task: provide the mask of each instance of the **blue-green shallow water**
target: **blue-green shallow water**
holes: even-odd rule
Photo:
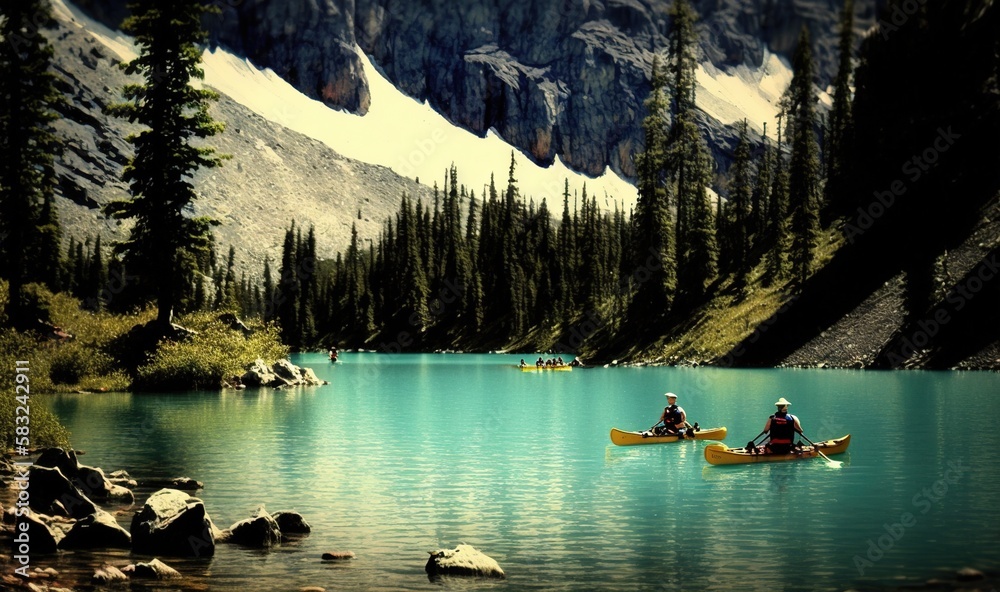
[[[136,477],[189,475],[207,483],[199,495],[221,528],[248,516],[260,502],[270,510],[298,509],[314,527],[311,536],[268,553],[222,545],[211,562],[168,561],[209,589],[292,590],[311,584],[333,589],[832,590],[926,580],[967,565],[989,570],[1000,568],[1000,437],[996,429],[1000,376],[992,373],[961,373],[645,368],[577,369],[571,372],[523,373],[511,367],[521,356],[345,354],[335,367],[319,354],[293,356],[294,363],[313,367],[330,386],[295,390],[147,395],[116,394],[56,397],[53,408],[69,427],[86,464],[127,469]],[[712,468],[704,460],[705,441],[626,448],[610,444],[609,428],[644,429],[659,419],[666,389],[678,393],[691,421],[729,427],[728,445],[739,446],[759,433],[778,396],[786,396],[813,441],[852,433],[850,450],[837,470],[821,460]],[[498,560],[509,576],[505,582],[456,579],[430,583],[423,571],[427,551],[468,542]],[[318,557],[327,550],[352,550],[357,560],[324,565]],[[98,559],[80,554],[57,561],[65,568]]]

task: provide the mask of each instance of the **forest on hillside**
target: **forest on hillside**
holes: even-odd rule
[[[207,144],[225,127],[207,114],[215,93],[189,86],[199,75],[202,5],[194,1],[175,8],[181,61],[175,78],[156,75],[166,67],[148,52],[125,68],[145,80],[122,89],[125,101],[108,111],[149,128],[130,139],[139,150],[124,173],[133,197],[107,205],[103,214],[133,223],[130,237],[109,247],[99,237],[65,244],[55,211],[52,160],[61,143],[50,127],[63,100],[49,62],[53,50],[43,34],[26,35],[18,20],[33,23],[44,5],[33,1],[4,20],[4,37],[24,41],[4,44],[0,68],[8,85],[0,111],[3,135],[0,274],[10,285],[7,322],[20,331],[38,330],[31,305],[34,284],[73,294],[89,309],[125,313],[155,305],[159,324],[170,323],[175,312],[228,311],[279,325],[283,342],[295,349],[342,347],[387,351],[568,349],[608,360],[644,356],[693,332],[692,319],[719,335],[713,344],[694,344],[680,358],[715,363],[738,349],[740,365],[772,365],[846,314],[881,285],[902,274],[907,305],[898,343],[935,315],[964,278],[946,265],[948,254],[969,239],[997,198],[998,64],[998,7],[970,0],[917,7],[892,0],[877,27],[858,43],[852,34],[853,2],[845,2],[838,69],[829,110],[819,105],[809,31],[803,28],[792,62],[794,76],[784,96],[775,137],[751,138],[743,121],[722,198],[711,190],[716,168],[696,119],[696,13],[682,0],[672,6],[667,51],[653,57],[644,124],[645,146],[636,157],[638,203],[634,211],[604,211],[584,188],[565,188],[561,205],[520,193],[513,158],[505,184],[492,179],[479,196],[453,166],[429,202],[402,194],[398,211],[374,238],[353,234],[350,246],[333,260],[318,260],[316,232],[289,219],[280,261],[267,261],[259,274],[242,271],[237,251],[220,256],[210,231],[216,221],[187,214],[199,190],[190,181],[191,171],[226,164]],[[878,363],[896,367],[935,358],[935,348],[986,347],[991,341],[975,320],[991,327],[996,315],[976,302],[920,351],[895,360],[888,349]],[[160,14],[135,15],[128,25],[139,41],[155,42]],[[754,307],[754,318],[733,331],[720,308]],[[982,248],[985,261],[996,247],[995,238]],[[770,329],[763,337],[754,329],[766,320]]]

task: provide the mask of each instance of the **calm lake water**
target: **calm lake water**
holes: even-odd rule
[[[111,394],[55,397],[52,407],[72,431],[74,446],[89,451],[81,460],[108,470],[125,468],[135,477],[188,475],[207,484],[199,494],[220,528],[249,516],[259,503],[271,511],[295,509],[313,525],[312,535],[266,553],[222,544],[211,561],[166,560],[190,577],[185,585],[212,589],[291,590],[312,584],[330,589],[747,590],[832,590],[921,582],[968,565],[991,571],[1000,568],[1000,436],[998,429],[1000,374],[964,373],[649,368],[593,368],[554,373],[522,373],[512,367],[521,356],[344,354],[335,367],[320,354],[303,354],[292,358],[332,384],[317,388],[160,395]],[[789,398],[807,436],[814,441],[852,433],[852,444],[839,470],[820,460],[713,468],[703,458],[704,441],[620,448],[609,443],[609,428],[643,429],[658,420],[667,390],[676,392],[692,423],[729,427],[728,445],[739,446],[759,433],[778,396]],[[431,583],[424,572],[427,551],[468,542],[497,560],[508,574],[508,580],[449,579]],[[87,571],[108,555],[77,554],[37,563]],[[329,550],[354,550],[354,561],[324,565],[319,556]]]

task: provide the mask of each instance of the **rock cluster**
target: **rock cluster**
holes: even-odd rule
[[[258,359],[247,367],[246,371],[240,378],[241,384],[250,387],[262,387],[281,388],[293,386],[306,386],[328,384],[327,382],[319,379],[311,368],[304,368],[296,366],[287,360],[281,360],[269,366],[264,360]]]
[[[312,528],[300,513],[284,510],[270,515],[262,505],[249,517],[222,531],[213,523],[202,500],[176,488],[164,487],[148,497],[140,510],[133,515],[129,531],[122,528],[112,513],[100,507],[97,503],[120,508],[133,506],[135,498],[130,488],[138,485],[126,471],[113,471],[109,480],[101,469],[80,464],[75,451],[51,448],[42,451],[26,474],[27,496],[31,512],[15,517],[15,507],[2,513],[7,533],[26,533],[33,555],[51,555],[63,550],[92,549],[125,549],[141,555],[180,557],[209,557],[214,555],[218,543],[228,543],[263,549],[271,548],[284,540],[309,533]],[[182,575],[158,559],[127,565],[104,564],[95,570],[90,583],[97,585],[110,585],[136,579],[168,580],[178,578]],[[172,479],[142,480],[144,486],[157,483],[196,489],[203,487],[200,482],[184,477]],[[6,458],[0,458],[0,474],[18,476],[18,469]],[[18,585],[22,582],[15,580],[11,582],[4,580],[0,583]]]

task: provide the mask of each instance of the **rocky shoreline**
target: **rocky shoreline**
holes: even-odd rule
[[[251,515],[223,529],[214,523],[203,501],[190,493],[204,488],[203,483],[187,477],[135,479],[125,470],[106,471],[80,463],[77,451],[50,447],[26,457],[0,457],[0,545],[14,551],[0,562],[6,564],[0,577],[0,589],[62,592],[117,585],[156,585],[157,580],[179,589],[205,589],[170,563],[213,558],[219,545],[232,545],[265,552],[309,535],[313,528],[300,513],[288,510],[270,513],[261,503]],[[498,562],[467,544],[431,552],[425,568],[429,578],[447,575],[506,578]],[[95,559],[89,578],[79,573],[63,573],[46,564],[48,559],[57,564],[60,555],[89,549]],[[357,558],[352,550],[333,550],[314,559],[324,563],[349,561]],[[119,522],[119,518],[131,516],[127,531]],[[321,586],[308,586],[300,589],[323,592]],[[143,500],[138,492],[156,489]]]
[[[188,477],[133,479],[124,469],[109,472],[80,463],[77,451],[52,448],[37,452],[28,468],[7,455],[0,458],[0,544],[15,551],[3,557],[4,568],[0,578],[0,589],[65,592],[111,586],[155,586],[160,581],[174,589],[205,590],[186,570],[190,562],[213,557],[219,545],[232,545],[266,552],[310,535],[312,527],[302,515],[294,511],[267,512],[263,503],[249,516],[223,529],[216,526],[202,500],[190,494],[205,485]],[[430,551],[424,570],[432,582],[443,576],[504,579],[508,576],[496,560],[469,545],[460,544],[453,548]],[[1000,583],[1000,573],[967,567],[922,581],[902,579],[894,585],[844,588],[851,592],[996,590]],[[81,550],[92,550],[91,576],[57,571],[45,560]],[[351,550],[328,551],[313,559],[322,563],[351,561],[357,558]],[[30,562],[21,570],[17,545],[30,540]],[[296,587],[299,591],[323,592],[323,586]],[[136,492],[160,487],[142,501]],[[131,516],[128,530],[119,525],[118,519]],[[28,482],[23,494],[21,483]]]

